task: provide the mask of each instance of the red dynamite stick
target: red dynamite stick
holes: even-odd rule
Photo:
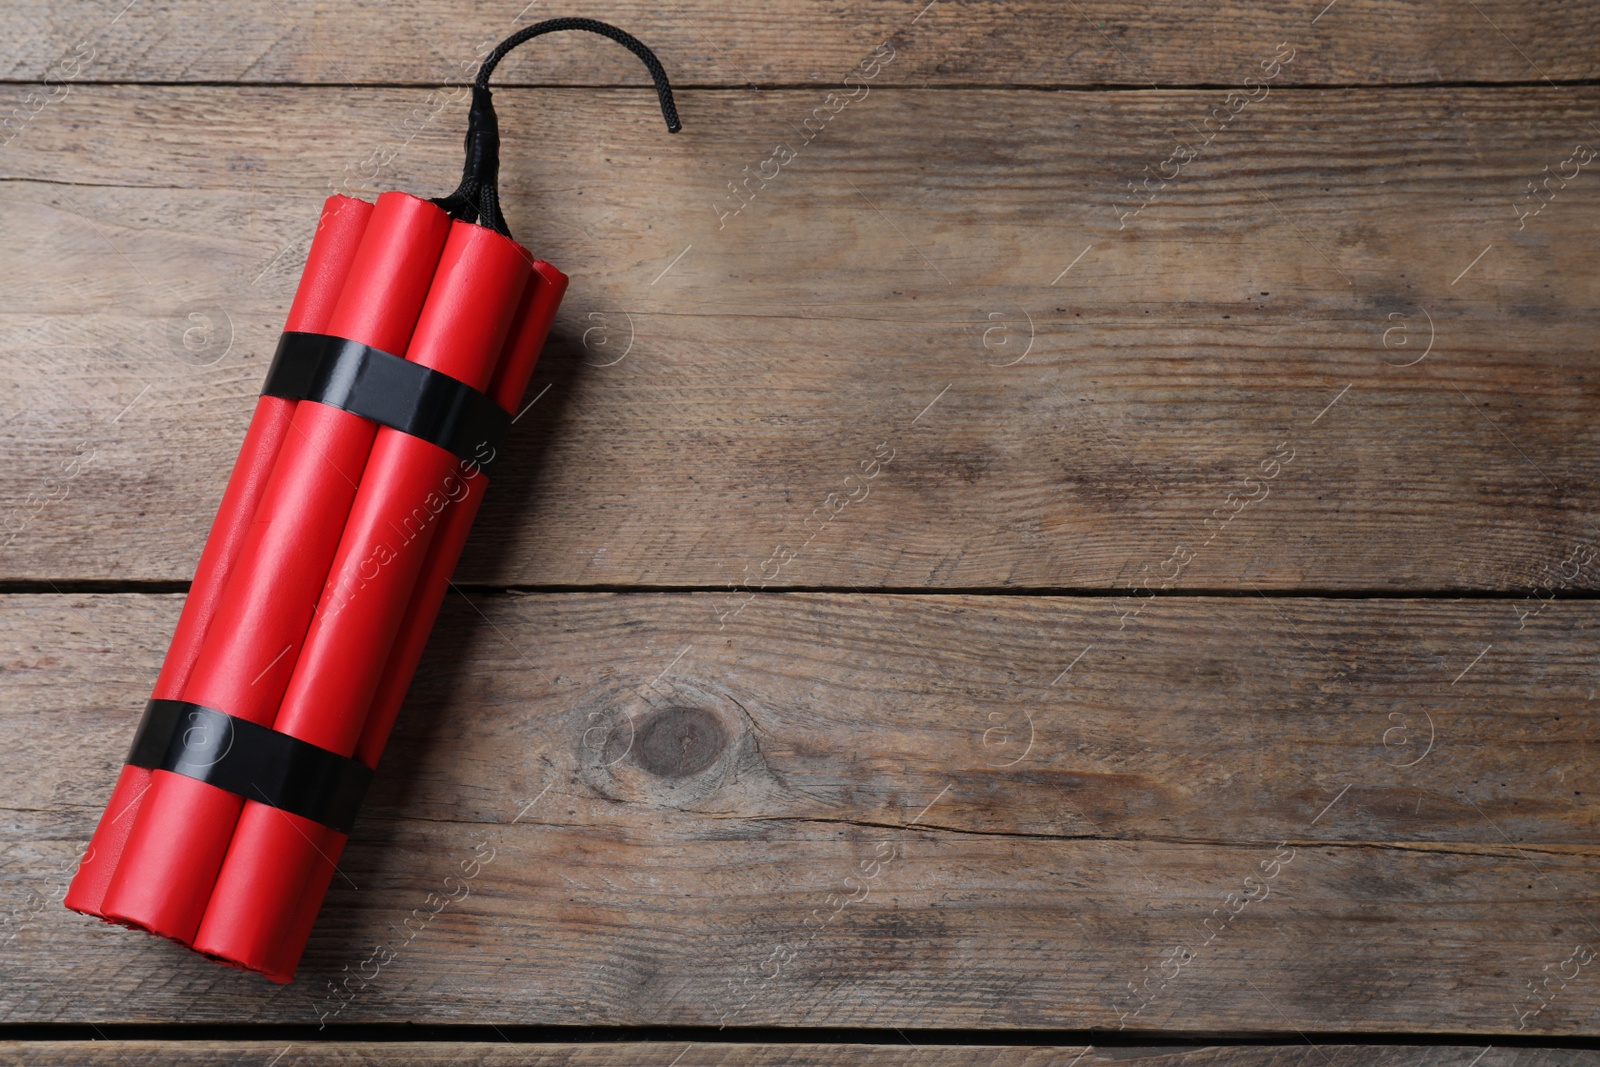
[[[476,493],[447,508],[390,659],[366,722],[355,755],[361,763],[375,769],[417,668],[487,487],[482,485]],[[542,350],[568,284],[568,277],[548,262],[534,261],[535,281],[489,392],[497,404],[509,413],[517,409]]]
[[[260,504],[181,699],[270,725],[286,688],[376,433],[376,424],[349,412],[315,402],[298,404]],[[189,944],[195,937],[244,799],[193,778],[156,770],[103,903],[107,916]],[[428,202],[402,193],[384,193],[379,198],[326,332],[394,353],[406,349],[451,223],[444,212]]]
[[[487,478],[471,463],[462,463],[462,475],[476,486],[468,496],[446,504],[385,666],[354,754],[361,763],[375,768],[417,668],[487,487]],[[509,413],[514,411],[527,387],[568,283],[567,276],[546,262],[533,261],[533,275],[488,391],[497,404]],[[291,981],[346,843],[346,835],[321,826],[314,869],[303,888],[292,921],[262,971],[275,982]]]
[[[318,608],[273,726],[278,731],[346,756],[352,754],[444,506],[470,489],[455,469],[462,461],[442,448],[396,429],[378,430]],[[340,843],[320,840],[329,835],[344,836],[314,821],[247,798],[193,947],[197,950],[252,970],[268,971],[295,917],[298,902],[322,855]],[[480,390],[487,388],[530,276],[526,253],[511,240],[478,225],[455,222],[405,357]]]
[[[289,426],[296,401],[263,395],[259,400],[201,556],[152,696],[157,699],[176,698],[189,676],[215,612],[224,585],[234,565]],[[335,193],[324,206],[285,327],[289,331],[324,332],[352,265],[373,207],[365,202]],[[153,773],[145,768],[124,764],[104,814],[63,903],[72,910],[102,917],[103,899]]]

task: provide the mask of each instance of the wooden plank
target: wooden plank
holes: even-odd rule
[[[477,1042],[120,1041],[0,1043],[0,1063],[32,1066],[44,1062],[62,1065],[139,1067],[143,1065],[201,1065],[252,1062],[266,1063],[287,1050],[283,1064],[387,1065],[398,1067],[451,1067],[462,1062],[494,1067],[660,1067],[675,1063],[677,1067],[802,1067],[814,1064],[860,1065],[866,1067],[1065,1067],[1085,1049],[1081,1046],[1071,1048],[914,1046],[910,1047],[826,1044],[762,1045],[741,1043],[687,1045],[683,1042],[609,1042],[602,1044],[546,1044]],[[1584,1055],[1541,1049],[1536,1062],[1554,1067],[1590,1062]],[[1184,1063],[1268,1063],[1262,1049],[1253,1058],[1185,1056]],[[1374,1056],[1369,1062],[1386,1064],[1400,1061]],[[1439,1058],[1440,1067],[1455,1067],[1452,1061]],[[1083,1060],[1085,1066],[1094,1062],[1092,1054]],[[1174,1058],[1166,1051],[1156,1059]]]
[[[685,85],[834,85],[886,39],[900,56],[889,80],[902,85],[1111,85],[1237,84],[1284,40],[1296,46],[1294,81],[1304,84],[1562,80],[1600,76],[1590,42],[1600,27],[1593,5],[1568,0],[1531,5],[1502,0],[1380,0],[1368,3],[1175,3],[1140,7],[1099,3],[1054,4],[1046,0],[1000,5],[853,0],[850,4],[677,1],[662,7],[598,0],[585,6],[584,14],[619,23],[658,50],[672,76]],[[181,19],[162,6],[101,0],[24,0],[11,6],[13,34],[0,54],[0,78],[37,81],[48,74],[97,81],[185,81],[348,84],[469,82],[482,54],[512,30],[545,15],[514,0],[462,8],[442,0],[412,0],[370,8],[360,5],[202,3],[186,5]],[[621,50],[605,42],[564,40],[529,46],[506,62],[496,80],[502,84],[634,84],[643,73]]]
[[[169,944],[72,916],[57,905],[75,856],[97,818],[178,610],[175,595],[0,597],[0,769],[12,786],[0,812],[0,883],[11,905],[0,963],[0,1020],[16,1022],[376,1022],[1094,1028],[1212,1032],[1593,1033],[1600,992],[1593,972],[1597,758],[1583,708],[1596,691],[1592,646],[1600,603],[1561,601],[1524,620],[1502,601],[1167,598],[1128,618],[1108,598],[770,595],[719,621],[725,597],[580,593],[452,599],[342,865],[297,982],[285,988],[215,966]],[[439,888],[471,856],[490,857],[464,891]]]
[[[1169,157],[1164,132],[1201,120],[1219,93],[880,92],[844,111],[736,216],[728,184],[792,134],[818,100],[812,92],[685,93],[686,133],[669,138],[641,91],[502,90],[506,193],[514,231],[575,277],[562,319],[459,577],[472,582],[614,587],[1437,590],[1595,589],[1600,449],[1592,414],[1600,383],[1593,357],[1600,186],[1584,171],[1536,216],[1516,217],[1524,186],[1586,136],[1600,90],[1275,93],[1248,109],[1137,216],[1125,186]],[[0,305],[0,512],[6,580],[185,580],[192,571],[289,300],[320,200],[330,187],[444,191],[460,166],[456,120],[431,122],[403,147],[391,124],[426,101],[422,90],[81,87],[41,114],[0,157],[0,255],[21,264]],[[361,163],[395,151],[369,188]]]
[[[1339,1045],[1150,1047],[1018,1046],[889,1045],[626,1042],[555,1044],[447,1041],[339,1042],[110,1040],[75,1042],[0,1042],[0,1063],[32,1066],[41,1063],[90,1067],[267,1063],[276,1055],[285,1055],[284,1065],[317,1064],[445,1067],[466,1062],[490,1067],[663,1067],[807,1067],[836,1064],[854,1067],[1025,1067],[1106,1067],[1133,1062],[1150,1067],[1274,1067],[1322,1055],[1347,1067],[1461,1067],[1484,1049],[1472,1046]],[[1592,1050],[1542,1048],[1491,1049],[1483,1061],[1490,1067],[1583,1067],[1597,1062]]]

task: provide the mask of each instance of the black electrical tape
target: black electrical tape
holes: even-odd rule
[[[512,419],[508,413],[485,394],[450,376],[358,342],[329,335],[290,331],[282,334],[261,394],[293,400],[309,400],[339,408],[431,443],[484,468],[495,455]]]
[[[126,762],[131,765],[184,775],[248,799],[296,814],[348,835],[374,771],[359,762],[261,725],[188,701],[150,699]]]

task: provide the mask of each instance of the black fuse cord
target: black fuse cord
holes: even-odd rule
[[[554,18],[525,27],[504,40],[486,57],[475,80],[465,142],[466,156],[461,182],[450,195],[432,200],[454,219],[481,224],[505,236],[511,236],[500,207],[498,190],[499,132],[488,81],[497,65],[509,51],[536,37],[553,32],[576,30],[595,33],[625,46],[641,60],[651,76],[669,133],[679,133],[681,125],[665,69],[651,49],[627,32],[602,21],[585,18]]]

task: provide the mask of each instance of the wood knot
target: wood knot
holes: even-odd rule
[[[633,749],[633,761],[643,770],[662,778],[686,778],[701,773],[714,764],[727,746],[728,740],[718,716],[701,708],[672,706],[654,712],[639,726]]]
[[[776,796],[784,789],[765,765],[751,711],[724,686],[707,680],[678,676],[665,685],[627,687],[599,685],[575,703],[569,714],[579,778],[598,795],[620,802],[641,804],[662,810],[695,810],[709,804],[721,811],[732,807],[765,810],[768,794]],[[764,828],[751,824],[750,834],[764,833]],[[759,715],[762,707],[746,696]]]

